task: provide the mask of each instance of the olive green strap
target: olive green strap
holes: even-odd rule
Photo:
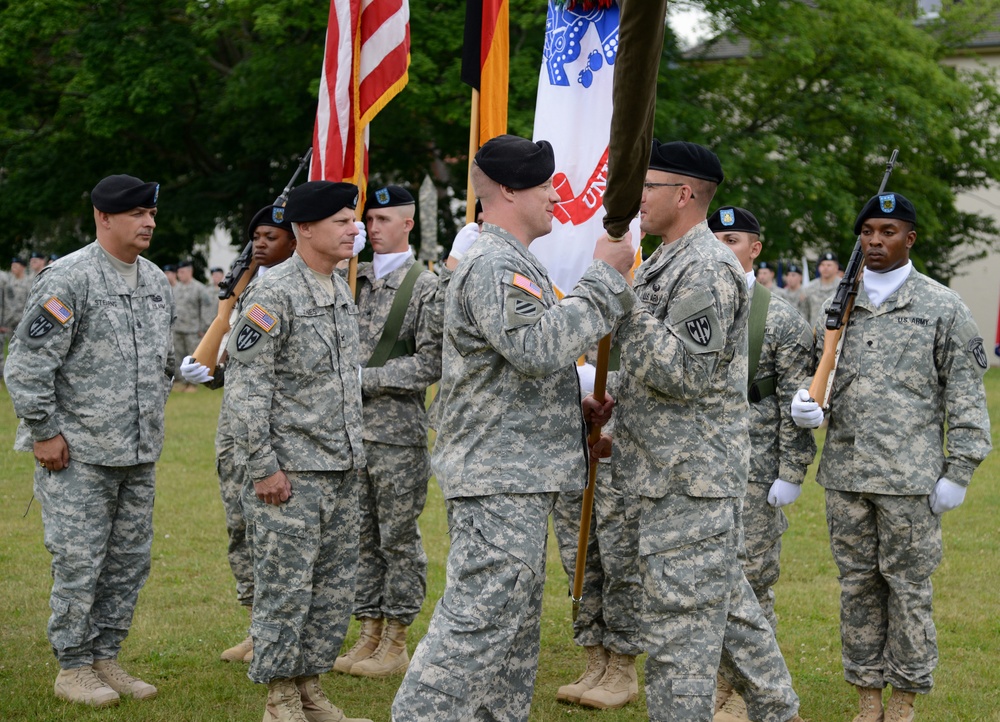
[[[750,308],[748,342],[748,393],[756,374],[759,364],[765,332],[767,311],[771,296],[770,290],[758,283],[754,287]]]
[[[423,270],[423,264],[415,261],[408,271],[396,292],[381,336],[366,365],[369,369],[383,366],[389,359],[404,355],[413,354],[413,344],[398,340],[398,337],[417,278]]]

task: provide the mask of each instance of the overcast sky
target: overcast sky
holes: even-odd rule
[[[706,15],[700,8],[679,8],[676,4],[671,3],[668,17],[671,26],[676,34],[682,39],[683,45],[687,48],[692,46],[707,36],[707,29],[704,23]]]

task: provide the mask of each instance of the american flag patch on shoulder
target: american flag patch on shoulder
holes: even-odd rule
[[[71,310],[62,303],[57,297],[53,296],[48,301],[43,304],[43,308],[47,311],[57,320],[64,325],[70,320],[73,314]]]
[[[539,299],[542,299],[542,292],[541,288],[529,279],[521,274],[515,273],[512,281],[512,285],[523,290]]]
[[[275,326],[278,320],[259,304],[255,304],[246,312],[246,317],[260,327],[263,331],[268,332]]]

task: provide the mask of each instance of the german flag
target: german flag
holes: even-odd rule
[[[508,0],[466,0],[467,4],[461,76],[462,81],[480,92],[479,119],[479,145],[496,136],[507,132],[508,79],[509,73],[509,35]]]

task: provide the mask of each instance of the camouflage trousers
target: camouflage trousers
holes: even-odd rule
[[[34,492],[41,504],[45,546],[52,556],[53,587],[50,598],[51,614],[48,625],[48,637],[61,668],[68,669],[90,664],[95,660],[117,657],[129,630],[139,593],[150,573],[155,470],[153,463],[124,467],[95,466],[72,459],[69,466],[58,473],[35,467]]]
[[[431,474],[429,455],[426,446],[412,447],[365,441],[367,468],[360,472],[360,549],[354,609],[354,614],[359,617],[396,619],[408,627],[419,613],[426,594],[427,557],[423,549],[418,520],[426,501],[428,480]]]
[[[773,586],[777,583],[780,573],[781,538],[788,527],[787,518],[782,509],[773,507],[766,501],[771,484],[748,483],[742,506],[742,521],[746,555],[740,558],[745,575],[772,629],[776,631],[777,623]]]
[[[556,497],[553,493],[457,498],[449,501],[451,525],[446,587],[433,615],[427,635],[419,643],[391,708],[394,722],[429,721],[440,722],[482,720],[509,722],[528,720],[538,662],[548,520]]]
[[[228,561],[236,582],[237,601],[243,606],[252,607],[254,594],[253,558],[244,517],[241,496],[246,483],[245,465],[238,462],[236,445],[230,429],[228,408],[224,402],[220,412],[218,428],[215,441],[216,447],[216,464],[220,493],[225,513],[228,542],[227,553]]]
[[[574,625],[574,642],[581,646],[603,645],[608,650],[625,655],[640,655],[642,651],[638,614],[638,606],[641,595],[638,565],[638,498],[628,494],[613,481],[610,464],[603,463],[599,465],[584,575],[583,596]],[[559,493],[552,516],[561,562],[569,580],[571,594],[574,579],[583,494],[582,490]]]
[[[185,332],[173,330],[174,351],[176,364],[174,377],[176,382],[184,382],[180,372],[180,366],[186,356],[192,355],[200,342],[201,336],[196,332]]]
[[[8,350],[8,345],[13,336],[14,332],[13,330],[5,332],[0,332],[0,379],[2,379]]]
[[[940,518],[931,512],[926,496],[896,496],[826,490],[826,510],[832,552],[840,573],[842,658],[845,678],[850,684],[880,689],[889,684],[901,690],[922,693],[929,692],[933,685],[933,672],[938,660],[935,626],[932,617],[932,575],[942,559],[942,539]]]
[[[275,679],[317,675],[331,670],[348,627],[353,598],[358,549],[357,476],[355,472],[310,472],[286,472],[292,488],[291,499],[280,505],[265,504],[256,497],[252,484],[247,484],[243,493],[244,512],[254,554],[255,597],[250,629],[255,651],[247,676],[254,682],[267,683]]]
[[[729,498],[698,498],[681,495],[669,495],[656,499],[642,496],[639,550],[643,592],[641,623],[648,655],[645,667],[645,681],[649,719],[655,722],[701,722],[712,719],[716,677],[720,667],[746,701],[750,718],[759,722],[785,722],[797,714],[799,703],[788,671],[771,629],[743,572],[738,559],[739,535],[737,506],[741,500]]]

